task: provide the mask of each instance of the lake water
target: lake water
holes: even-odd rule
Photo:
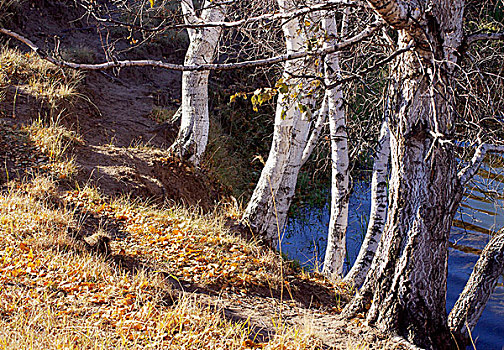
[[[451,309],[469,277],[481,251],[489,240],[490,236],[504,226],[504,171],[502,158],[492,156],[467,188],[467,193],[454,220],[450,239],[448,279],[447,312]],[[320,268],[324,257],[329,219],[328,206],[325,210],[315,209],[308,209],[301,213],[300,217],[290,219],[282,243],[282,249],[289,257],[300,261],[302,265],[311,268]],[[478,350],[504,350],[504,280],[502,275],[472,335]],[[349,226],[347,234],[347,269],[357,256],[366,229],[370,206],[370,192],[368,183],[357,183],[354,187],[349,206]]]

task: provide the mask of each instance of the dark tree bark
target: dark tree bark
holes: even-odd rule
[[[461,198],[462,190],[456,171],[457,166],[452,144],[448,142],[453,136],[454,110],[451,74],[457,62],[456,51],[463,41],[462,21],[464,6],[464,1],[435,0],[431,2],[431,7],[426,10],[424,2],[409,1],[377,0],[369,1],[379,15],[399,32],[398,46],[403,48],[413,41],[416,45],[414,50],[404,54],[397,59],[391,71],[392,92],[390,97],[391,169],[389,197],[389,211],[385,229],[369,273],[361,290],[345,311],[348,316],[364,310],[364,306],[372,300],[370,308],[367,312],[367,321],[384,331],[395,333],[413,343],[424,348],[445,348],[451,341],[447,324],[446,304],[447,248],[449,233],[453,216]]]

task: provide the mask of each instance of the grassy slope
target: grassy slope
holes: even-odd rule
[[[13,118],[4,110],[2,142],[13,147],[29,144],[28,150],[14,151],[4,156],[12,158],[11,174],[6,176],[0,199],[0,276],[2,286],[0,293],[0,343],[9,348],[130,348],[171,346],[175,348],[209,348],[236,349],[255,344],[250,339],[255,333],[246,321],[231,322],[217,308],[202,304],[191,294],[173,290],[179,283],[185,287],[241,293],[263,289],[278,290],[284,282],[282,273],[293,274],[274,253],[230,233],[224,226],[224,214],[234,215],[221,209],[203,217],[196,208],[169,207],[159,208],[125,198],[108,198],[95,188],[74,184],[69,181],[76,171],[71,156],[72,146],[81,142],[79,135],[58,124],[56,119],[46,122],[39,120],[23,125],[7,123]],[[69,102],[74,94],[68,93],[70,84],[75,89],[79,79],[52,67],[34,56],[4,48],[1,57],[1,78],[4,91],[13,87],[24,89],[37,99],[50,100],[55,115],[61,101]],[[293,328],[278,324],[278,331],[263,346],[267,348],[314,348],[320,343],[309,334],[304,334]],[[106,230],[113,238],[110,254],[97,254],[82,238]]]
[[[159,210],[121,200],[109,202],[91,188],[60,192],[50,177],[39,175],[29,182],[13,183],[0,197],[0,277],[3,287],[0,292],[0,307],[1,321],[0,342],[10,348],[123,348],[160,347],[170,344],[175,348],[217,348],[230,349],[241,348],[252,332],[245,322],[233,322],[226,320],[220,312],[208,305],[202,305],[189,294],[173,292],[169,276],[187,285],[185,281],[198,281],[202,285],[227,283],[245,294],[249,286],[266,282],[274,284],[280,283],[274,267],[278,262],[272,254],[261,254],[260,249],[235,237],[227,235],[219,226],[182,209]],[[80,225],[86,215],[102,221],[107,220],[116,222],[127,237],[113,241],[111,257],[97,254],[79,239],[79,232],[86,229]],[[314,348],[317,343],[307,334],[301,334],[289,328],[281,328],[279,334],[271,339],[265,348],[276,348],[278,344],[292,343],[297,348]]]
[[[338,323],[332,314],[337,313],[349,296],[343,286],[333,285],[319,277],[292,268],[275,253],[262,247],[259,243],[245,239],[226,222],[241,215],[234,206],[221,204],[205,215],[196,207],[152,204],[127,197],[108,196],[92,185],[79,181],[74,149],[86,142],[82,136],[60,123],[60,115],[71,119],[78,101],[89,98],[79,93],[82,75],[52,67],[35,56],[4,48],[0,57],[1,124],[0,143],[4,170],[0,179],[0,344],[5,348],[126,348],[229,349],[259,348],[272,349],[312,349],[333,346],[340,348],[392,348],[391,343],[361,326],[359,321]],[[93,235],[112,237],[110,247],[104,251],[90,245],[85,239]],[[15,115],[16,110],[29,109],[38,106],[45,112],[36,118],[21,118]],[[31,105],[12,107],[20,90]],[[320,327],[305,327],[318,322]]]

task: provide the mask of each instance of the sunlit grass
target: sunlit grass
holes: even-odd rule
[[[96,186],[72,184],[68,180],[78,171],[71,150],[83,142],[82,137],[61,123],[62,106],[80,96],[78,88],[82,74],[53,67],[35,55],[4,48],[0,54],[0,87],[5,90],[14,88],[48,102],[50,117],[41,117],[15,130],[22,133],[48,161],[38,168],[41,172],[7,183],[0,193],[0,347],[11,349],[131,349],[152,348],[193,349],[320,349],[323,343],[315,337],[308,318],[305,326],[293,326],[285,322],[280,313],[272,312],[273,327],[269,327],[269,338],[262,344],[255,336],[257,330],[246,320],[232,320],[226,317],[218,296],[202,300],[197,294],[173,291],[173,280],[183,289],[188,285],[211,289],[216,293],[233,293],[238,296],[244,296],[259,288],[270,291],[290,289],[284,274],[294,275],[299,272],[289,268],[279,255],[257,242],[244,239],[227,227],[227,219],[241,217],[241,209],[238,203],[216,205],[216,210],[205,214],[197,207],[186,207],[169,203],[160,204],[127,197],[109,198]],[[99,254],[90,250],[83,237],[98,232],[104,232],[113,237],[110,254]],[[312,274],[301,272],[299,278],[316,281]],[[115,231],[108,232],[110,223]]]
[[[71,178],[77,171],[75,160],[69,153],[71,146],[79,144],[83,144],[83,140],[81,136],[63,126],[59,122],[59,116],[56,119],[52,119],[48,122],[44,122],[40,119],[35,121],[24,129],[30,140],[36,144],[41,152],[47,155],[50,161],[47,167],[51,172],[61,179],[66,178]]]
[[[230,258],[248,259],[242,252],[255,256],[254,263],[262,266],[274,264],[274,257],[258,253],[259,248],[236,237],[216,232],[222,228],[222,221],[202,217],[193,210],[180,208],[158,209],[123,199],[109,202],[92,186],[84,187],[78,194],[63,195],[49,177],[38,177],[29,182],[13,184],[8,191],[0,196],[0,278],[3,286],[0,293],[0,342],[7,348],[135,348],[172,346],[178,349],[240,349],[259,346],[250,339],[254,331],[244,322],[234,322],[227,320],[218,305],[204,305],[190,295],[183,295],[173,307],[171,288],[161,273],[141,269],[134,273],[126,271],[104,257],[91,254],[68,234],[79,229],[81,211],[74,208],[92,209],[105,215],[113,215],[118,221],[125,221],[125,229],[132,237],[114,242],[113,250],[143,260],[174,263],[173,259],[187,255],[189,242],[199,242],[204,250],[205,259],[225,261]],[[310,332],[302,332],[279,322],[270,342],[260,346],[266,349],[315,349],[319,344]],[[163,237],[170,237],[174,246],[169,247],[153,240],[151,236],[165,224],[171,225]],[[205,283],[204,271],[193,271]],[[211,245],[204,245],[203,236],[213,241]],[[265,273],[259,278],[272,278]],[[179,234],[184,236],[178,244]],[[183,272],[184,279],[191,277]],[[162,249],[170,252],[163,255]]]
[[[71,102],[78,97],[86,99],[83,95],[79,94],[77,88],[84,76],[81,72],[74,70],[65,70],[57,67],[33,53],[22,53],[18,50],[4,47],[0,52],[0,87],[6,88],[8,86],[14,87],[19,91],[27,93],[37,98],[42,99],[48,102],[51,108],[57,109],[62,102]]]

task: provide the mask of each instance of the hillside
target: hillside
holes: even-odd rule
[[[340,320],[338,315],[351,293],[347,286],[330,283],[318,274],[303,271],[257,241],[236,223],[241,209],[228,201],[230,191],[218,182],[209,163],[198,170],[171,156],[165,151],[176,134],[177,126],[158,118],[174,112],[178,106],[180,75],[171,72],[148,69],[124,69],[119,72],[83,73],[56,68],[16,43],[3,40],[0,62],[0,157],[2,161],[0,204],[0,269],[0,343],[6,348],[62,348],[283,349],[389,349],[402,347],[356,320]],[[83,19],[79,10],[63,1],[26,1],[10,8],[9,25],[43,46],[56,34],[73,57],[101,60],[100,42],[92,31],[96,23]],[[152,48],[144,52],[154,57],[165,54]]]

